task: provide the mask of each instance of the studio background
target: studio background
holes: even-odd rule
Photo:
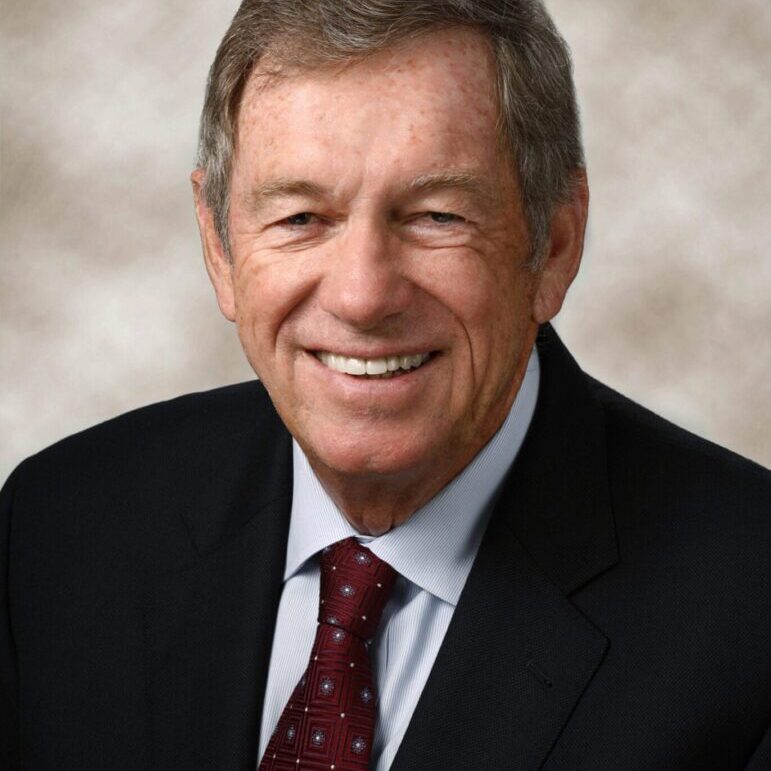
[[[72,432],[144,404],[253,377],[231,326],[220,317],[203,265],[187,179],[194,163],[197,127],[207,69],[237,3],[128,0],[121,2],[4,0],[2,24],[0,374],[0,481],[25,456]],[[678,424],[760,462],[771,466],[771,262],[768,230],[771,219],[771,4],[766,0],[583,0],[552,0],[546,3],[573,50],[592,195],[590,222],[583,267],[555,326],[584,370]]]

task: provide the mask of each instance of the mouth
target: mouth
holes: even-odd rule
[[[421,367],[435,356],[435,352],[395,355],[376,358],[364,358],[332,353],[327,351],[315,351],[314,354],[319,361],[331,370],[363,379],[388,379],[401,376]]]

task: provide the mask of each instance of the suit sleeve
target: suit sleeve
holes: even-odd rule
[[[15,771],[21,768],[20,751],[20,726],[18,706],[18,671],[15,645],[10,614],[9,591],[11,529],[13,502],[20,472],[18,468],[8,480],[0,493],[0,768]]]

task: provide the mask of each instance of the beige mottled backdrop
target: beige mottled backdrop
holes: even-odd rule
[[[197,120],[207,68],[236,3],[139,0],[4,0],[2,26],[2,259],[0,299],[0,478],[25,456],[71,432],[148,402],[251,377],[231,327],[220,318],[201,263],[187,178],[194,158]],[[548,4],[574,51],[593,197],[590,230],[583,269],[558,323],[560,332],[586,370],[675,422],[767,465],[771,464],[770,314],[771,266],[768,231],[771,218],[771,4],[766,0],[552,0]]]

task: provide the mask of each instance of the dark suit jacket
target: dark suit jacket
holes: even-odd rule
[[[439,654],[392,768],[401,771],[512,769],[526,771],[768,770],[771,766],[771,584],[769,580],[769,475],[765,470],[667,423],[583,374],[549,326],[540,337],[541,389],[531,428],[505,486]],[[21,464],[3,489],[1,513],[0,671],[1,767],[34,771],[160,769],[254,771],[263,695],[282,578],[291,494],[291,441],[262,386],[254,381],[141,409],[62,441]]]

